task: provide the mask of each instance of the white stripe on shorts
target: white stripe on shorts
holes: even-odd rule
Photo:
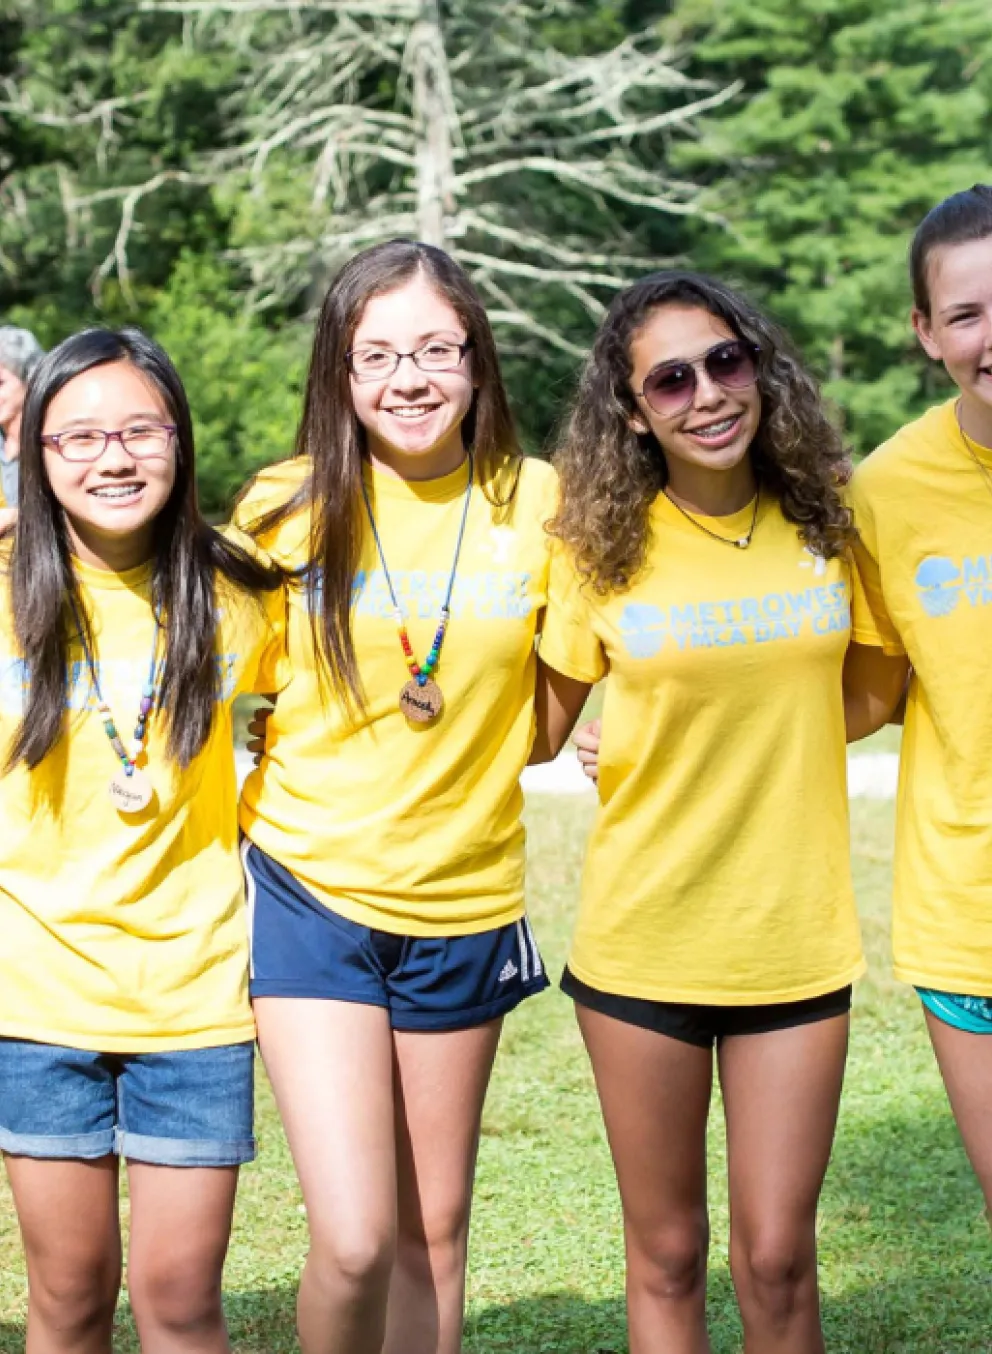
[[[246,836],[242,841],[240,852],[245,882],[245,897],[249,952],[249,977],[254,979],[254,919],[256,895],[255,882],[246,862],[251,843]]]
[[[535,978],[539,977],[544,973],[544,968],[537,943],[528,917],[523,917],[523,923],[532,948],[533,958],[533,969]]]
[[[529,981],[530,973],[530,959],[527,939],[523,920],[517,920],[516,925],[520,958],[521,981],[525,983]]]

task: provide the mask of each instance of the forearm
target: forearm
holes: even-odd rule
[[[901,722],[910,672],[908,660],[902,655],[887,655],[882,650],[855,644],[849,649],[844,671],[843,686],[847,743],[862,740],[893,720]]]
[[[539,660],[535,700],[535,736],[528,763],[533,765],[552,761],[564,747],[582,711],[590,690],[590,684],[566,677],[550,668]]]

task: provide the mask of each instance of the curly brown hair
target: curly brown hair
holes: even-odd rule
[[[629,422],[637,411],[630,383],[632,341],[655,308],[678,304],[699,307],[725,322],[737,337],[759,349],[757,384],[761,399],[760,425],[749,450],[759,489],[777,499],[786,518],[798,526],[800,538],[813,552],[828,558],[845,554],[856,535],[851,512],[842,501],[841,490],[852,469],[839,433],[827,417],[816,382],[805,369],[785,333],[744,297],[711,277],[689,271],[673,270],[654,273],[617,294],[597,335],[553,457],[562,484],[559,510],[547,529],[571,549],[579,572],[599,594],[627,589],[644,564],[650,536],[649,508],[667,482],[666,460],[654,435],[634,433]]]

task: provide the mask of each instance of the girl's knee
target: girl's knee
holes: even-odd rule
[[[469,1218],[463,1209],[450,1215],[426,1220],[423,1226],[401,1224],[398,1239],[398,1262],[409,1272],[419,1272],[439,1286],[451,1282],[463,1281],[467,1260]]]
[[[366,1231],[330,1227],[311,1230],[311,1247],[307,1262],[310,1279],[319,1282],[323,1286],[360,1298],[376,1291],[387,1291],[396,1255],[396,1237],[391,1231],[371,1228]]]
[[[816,1255],[814,1238],[786,1233],[765,1232],[731,1246],[731,1269],[743,1304],[754,1305],[770,1315],[785,1318],[806,1302],[810,1291],[816,1292]]]
[[[154,1266],[149,1269],[130,1269],[128,1279],[128,1290],[135,1321],[139,1328],[165,1330],[178,1334],[210,1331],[222,1327],[224,1322],[222,1304],[220,1276],[204,1275],[203,1268],[184,1262],[180,1264]]]
[[[80,1340],[112,1325],[120,1288],[120,1268],[114,1261],[96,1266],[73,1267],[66,1264],[50,1273],[32,1275],[30,1282],[30,1306],[32,1314],[48,1328],[57,1328],[69,1341]]]
[[[680,1225],[654,1229],[648,1234],[634,1234],[627,1229],[628,1265],[631,1279],[659,1300],[681,1302],[698,1296],[705,1286],[709,1236],[706,1220],[698,1219]]]

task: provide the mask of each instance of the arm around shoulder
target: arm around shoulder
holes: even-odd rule
[[[909,661],[905,654],[888,654],[881,647],[853,642],[847,651],[843,675],[845,717],[848,743],[866,737],[897,718],[903,705],[910,674]]]

